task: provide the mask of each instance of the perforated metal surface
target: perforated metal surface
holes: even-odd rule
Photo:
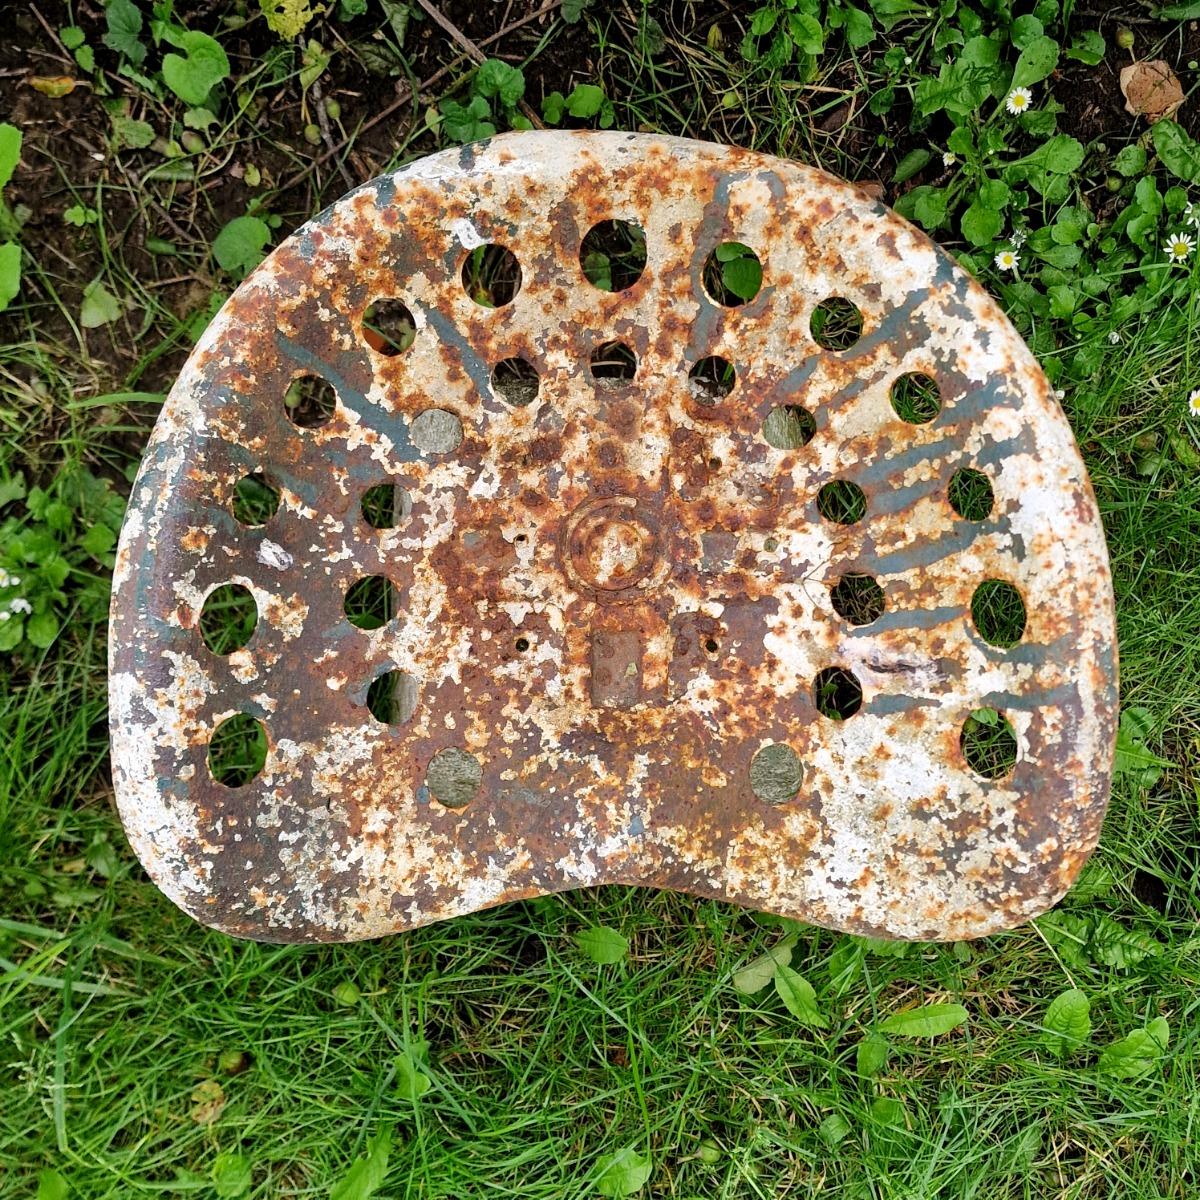
[[[857,189],[802,166],[719,146],[627,133],[520,133],[431,157],[356,190],[292,236],[248,278],[207,330],[166,402],[135,488],[118,556],[111,634],[111,714],[116,797],[133,845],[160,888],[197,919],[239,935],[282,941],[369,938],[517,898],[605,882],[645,883],[723,899],[855,932],[914,938],[965,938],[1015,924],[1056,902],[1094,845],[1107,799],[1114,728],[1115,654],[1111,588],[1102,531],[1073,437],[1034,359],[986,293],[918,232]],[[260,721],[268,746],[263,770],[237,788],[214,780],[213,730],[238,713]],[[248,589],[257,609],[244,647],[210,650],[200,616],[225,584]],[[581,242],[592,227],[616,219],[644,230],[645,269],[610,262],[612,282]],[[761,288],[747,304],[720,290],[716,246],[748,246],[762,266]],[[861,311],[862,335],[847,349],[822,349],[813,327],[832,296]],[[356,628],[359,579],[390,579],[395,605],[379,629]],[[987,631],[986,580],[1016,588],[1016,640]],[[389,298],[404,303],[416,331],[399,352],[373,329]],[[284,400],[301,376],[325,380],[337,395],[332,415]],[[906,405],[894,384],[908,374],[931,377],[937,389]],[[279,494],[276,511],[246,509],[247,476]],[[511,392],[498,362],[524,358],[538,378]],[[399,486],[382,521],[363,497],[381,483]],[[713,355],[729,363],[710,390],[689,375]],[[370,685],[389,670],[396,688],[380,710]],[[974,770],[963,727],[992,746]],[[748,293],[745,263],[723,277]]]

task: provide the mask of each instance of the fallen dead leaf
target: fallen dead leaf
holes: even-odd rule
[[[1123,68],[1120,73],[1120,88],[1126,100],[1126,110],[1133,115],[1143,115],[1151,123],[1173,115],[1183,103],[1184,93],[1176,76],[1168,64],[1162,60],[1135,62]]]
[[[227,1099],[219,1082],[210,1079],[202,1081],[191,1092],[191,1119],[198,1124],[209,1125],[216,1121],[227,1103]]]
[[[69,94],[74,90],[77,81],[73,77],[62,75],[53,77],[33,76],[28,79],[29,85],[42,94],[52,98],[60,98]]]

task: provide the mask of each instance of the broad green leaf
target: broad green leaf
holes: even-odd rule
[[[1097,65],[1103,60],[1106,48],[1104,37],[1097,30],[1084,30],[1075,34],[1070,45],[1066,51],[1067,57],[1084,63],[1088,65]]]
[[[4,309],[18,294],[20,286],[21,262],[21,249],[19,244],[15,242],[0,243],[0,310]]]
[[[639,1155],[635,1150],[627,1147],[601,1160],[596,1189],[602,1196],[615,1198],[633,1195],[641,1189],[648,1180],[652,1171],[651,1161]]]
[[[1016,18],[1010,27],[1009,36],[1012,43],[1018,50],[1022,50],[1037,38],[1043,35],[1044,31],[1043,23],[1034,15],[1024,15]]]
[[[795,939],[788,939],[752,961],[733,975],[733,985],[738,992],[750,995],[757,993],[773,980],[778,969],[790,963]]]
[[[115,321],[121,314],[121,305],[117,298],[98,280],[93,280],[84,290],[80,313],[80,324],[86,328],[96,328]]]
[[[1068,1050],[1076,1048],[1089,1037],[1091,1032],[1090,1003],[1086,995],[1078,989],[1071,989],[1061,994],[1050,1003],[1043,1021],[1044,1031],[1042,1040],[1048,1050],[1058,1058],[1062,1058]]]
[[[340,1182],[334,1184],[329,1193],[329,1200],[369,1200],[383,1184],[386,1176],[393,1134],[391,1129],[385,1128],[367,1143],[367,1154],[355,1160]]]
[[[73,51],[84,44],[86,36],[82,28],[74,25],[58,29],[59,36],[66,48]]]
[[[1022,49],[1014,71],[1011,88],[1028,87],[1045,79],[1056,69],[1059,56],[1059,45],[1052,38],[1041,36],[1033,39]]]
[[[1200,185],[1200,145],[1175,120],[1163,119],[1152,125],[1152,137],[1156,153],[1163,163],[1175,176],[1193,185]]]
[[[914,204],[914,217],[928,231],[933,231],[944,223],[947,215],[947,204],[948,198],[946,189],[929,187],[916,197]]]
[[[1000,212],[983,206],[978,202],[974,202],[964,212],[961,219],[961,229],[964,237],[974,246],[988,246],[997,238],[1003,226],[1003,218]]]
[[[790,1013],[803,1025],[815,1028],[825,1028],[828,1024],[826,1017],[820,1012],[816,1004],[815,991],[805,978],[788,966],[780,965],[774,977],[774,988]]]
[[[1172,765],[1170,761],[1157,756],[1145,746],[1145,739],[1153,732],[1154,722],[1148,709],[1136,706],[1124,710],[1121,715],[1117,736],[1114,769],[1115,774],[1132,774],[1143,787],[1152,786],[1160,776],[1162,769]]]
[[[20,644],[24,636],[24,620],[17,618],[11,618],[7,621],[0,623],[0,652],[10,652]]]
[[[106,525],[98,523],[91,526],[80,540],[80,546],[89,554],[96,558],[100,559],[112,549],[116,541],[116,534]]]
[[[1074,289],[1067,285],[1053,285],[1046,290],[1050,303],[1050,316],[1057,319],[1066,320],[1072,316],[1078,304],[1078,295]]]
[[[134,149],[142,149],[151,145],[155,138],[154,128],[147,122],[119,114],[113,114],[111,119],[115,138],[118,145]]]
[[[252,1183],[252,1170],[250,1160],[238,1152],[227,1151],[218,1155],[214,1161],[211,1174],[214,1191],[221,1200],[233,1200],[244,1195],[250,1190]]]
[[[852,1128],[849,1122],[840,1114],[834,1113],[824,1119],[818,1127],[818,1134],[822,1141],[831,1149],[835,1147],[851,1133]]]
[[[1097,1063],[1097,1070],[1121,1078],[1135,1078],[1145,1075],[1155,1067],[1166,1050],[1169,1043],[1169,1028],[1166,1020],[1158,1016],[1145,1027],[1134,1031],[1105,1048],[1102,1052]]]
[[[235,218],[226,224],[214,240],[212,250],[217,262],[223,269],[235,274],[244,273],[259,263],[270,240],[270,229],[261,218],[249,215]]]
[[[66,1179],[56,1170],[49,1168],[43,1168],[38,1174],[38,1187],[35,1200],[67,1200],[70,1194],[70,1189]]]
[[[581,84],[576,86],[566,100],[566,110],[572,116],[578,118],[590,118],[600,113],[605,97],[602,87],[590,84]]]
[[[1091,950],[1094,957],[1104,964],[1122,969],[1135,966],[1146,958],[1163,954],[1163,945],[1148,934],[1136,929],[1128,929],[1107,915],[1099,915],[1096,920],[1091,939]]]
[[[30,643],[41,649],[46,649],[53,643],[58,634],[60,627],[60,622],[52,612],[46,611],[40,613],[36,613],[29,617],[26,622],[25,634]]]
[[[10,179],[20,158],[22,139],[21,131],[16,127],[6,122],[0,124],[0,190],[4,187]]]
[[[872,1032],[865,1036],[859,1044],[856,1051],[856,1071],[859,1077],[865,1079],[872,1078],[881,1072],[886,1065],[890,1051],[890,1043],[882,1035]]]
[[[788,14],[788,32],[793,43],[805,53],[815,56],[822,54],[824,49],[824,31],[820,22],[809,13],[793,12]]]
[[[893,1014],[882,1022],[878,1028],[881,1032],[897,1036],[918,1038],[935,1037],[955,1029],[967,1020],[968,1013],[965,1007],[956,1003],[933,1003]]]
[[[875,35],[875,29],[870,15],[864,11],[851,5],[846,5],[843,10],[845,17],[844,30],[847,43],[852,49],[863,48],[873,40]]]
[[[751,18],[749,31],[752,36],[759,37],[766,35],[773,29],[777,21],[779,14],[778,10],[773,7],[765,7],[756,11]]]
[[[478,68],[473,85],[475,91],[486,97],[498,97],[505,107],[511,108],[522,98],[525,88],[525,80],[522,71],[498,59],[488,59]]]
[[[146,48],[139,38],[143,22],[142,15],[132,0],[109,0],[105,12],[107,31],[102,40],[110,48],[125,55],[134,66],[140,66],[146,57]]]
[[[722,264],[722,281],[727,289],[742,300],[748,301],[758,294],[762,281],[762,267],[758,259],[752,255],[733,259]]]
[[[907,153],[897,166],[893,174],[892,180],[896,183],[906,182],[922,170],[928,163],[932,157],[931,151],[923,147],[918,147]]]
[[[396,1073],[396,1091],[405,1098],[416,1101],[431,1088],[431,1079],[423,1073],[411,1055],[402,1052],[396,1055],[394,1062]]]
[[[597,964],[610,965],[623,961],[629,953],[629,940],[618,931],[610,927],[601,926],[582,930],[575,935],[576,944],[587,957]]]
[[[213,87],[229,76],[230,64],[225,51],[215,39],[201,32],[187,31],[174,38],[173,44],[184,51],[185,57],[171,52],[163,57],[162,72],[164,80],[176,95],[189,105],[198,106],[204,103]]]

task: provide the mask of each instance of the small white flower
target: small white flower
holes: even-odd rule
[[[947,151],[942,154],[942,158],[943,166],[947,168],[951,167],[959,161],[953,153]]]
[[[1060,401],[1064,400],[1066,394],[1064,389],[1055,389],[1055,398]]]
[[[11,601],[10,608],[13,613],[21,613],[28,614],[32,612],[32,606],[30,602],[23,597],[17,597]]]
[[[1167,248],[1170,260],[1174,262],[1183,262],[1187,260],[1195,246],[1195,239],[1190,235],[1182,233],[1177,233],[1169,236]]]
[[[1195,227],[1200,227],[1200,206],[1194,203],[1189,201],[1185,207],[1183,215],[1183,220],[1187,223]]]
[[[1109,344],[1115,345],[1119,344],[1122,339],[1120,333],[1115,330],[1109,332],[1108,337]]]
[[[1023,87],[1016,87],[1008,94],[1005,104],[1007,111],[1012,115],[1020,115],[1028,110],[1032,102],[1032,94],[1029,88]]]
[[[903,60],[905,66],[909,66],[912,64],[913,60],[912,56],[906,55]]]
[[[1022,229],[1014,229],[1009,240],[1015,250],[1019,250],[1027,240],[1027,233]]]
[[[1001,251],[995,255],[994,261],[997,268],[1003,271],[1015,271],[1019,264],[1019,259],[1017,253],[1013,250],[1010,249]]]
[[[12,614],[9,610],[5,609],[6,610],[0,610],[0,622],[5,622],[11,619]]]
[[[1200,388],[1196,388],[1190,394],[1188,400],[1188,409],[1190,414],[1194,417],[1200,417]]]
[[[8,582],[7,586],[16,587],[21,584],[21,578],[11,574],[8,578]]]
[[[9,574],[6,569],[0,567],[0,588],[8,588],[11,584],[11,580]]]

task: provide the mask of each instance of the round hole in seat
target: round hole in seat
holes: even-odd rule
[[[218,586],[204,599],[199,620],[201,636],[207,648],[215,654],[226,655],[245,646],[253,635],[258,616],[257,606],[252,593],[245,585],[230,583]]]
[[[239,788],[251,782],[262,770],[265,765],[268,747],[265,729],[259,721],[248,714],[238,713],[223,721],[215,728],[210,738],[207,759],[210,774],[216,782],[230,788]]]

